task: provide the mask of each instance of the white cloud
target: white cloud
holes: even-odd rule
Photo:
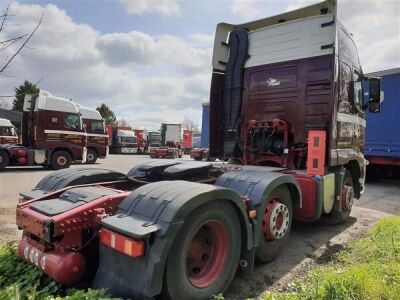
[[[208,44],[212,46],[214,42],[214,35],[197,34],[193,34],[189,36],[194,42]]]
[[[233,0],[232,4],[231,5],[231,10],[233,14],[238,16],[248,21],[259,18],[262,16],[262,10],[258,7],[257,2],[254,0]]]
[[[54,5],[23,5],[13,1],[9,12],[16,15],[12,21],[21,25],[7,28],[6,32],[7,36],[14,36],[22,32],[30,32],[44,11],[45,18],[42,24],[30,43],[7,70],[6,75],[0,78],[0,86],[1,94],[13,94],[13,90],[25,80],[35,82],[44,76],[38,87],[57,95],[70,98],[89,107],[95,107],[103,102],[110,106],[117,114],[136,126],[158,128],[163,119],[172,122],[181,122],[186,115],[199,120],[201,113],[201,104],[209,94],[211,70],[211,45],[194,46],[182,39],[172,35],[151,36],[142,32],[134,31],[127,33],[118,33],[102,34],[87,25],[74,22],[65,12]]]
[[[174,0],[120,0],[121,3],[125,8],[129,14],[138,15],[150,13],[151,14],[157,13],[163,15],[169,16],[176,15],[180,15],[180,7],[178,1]]]

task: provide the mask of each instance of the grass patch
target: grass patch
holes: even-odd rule
[[[263,300],[273,300],[322,299],[326,300],[357,299],[365,300],[376,299],[400,299],[400,217],[383,218],[371,231],[368,236],[360,240],[350,243],[347,250],[339,253],[336,260],[309,273],[304,281],[296,281],[290,285],[287,292],[277,293],[268,292],[263,295]]]
[[[0,300],[11,299],[22,300],[27,299],[31,300],[36,299],[44,299],[48,300],[55,299],[59,300],[64,299],[73,300],[88,299],[111,299],[104,290],[94,290],[90,289],[86,290],[70,289],[64,287],[32,267],[23,262],[20,258],[14,243],[9,243],[0,247]]]

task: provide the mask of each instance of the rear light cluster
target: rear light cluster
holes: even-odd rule
[[[103,228],[100,234],[100,241],[101,243],[110,247],[120,252],[132,257],[138,257],[143,256],[144,252],[144,243],[142,240],[138,240],[130,238],[124,236]]]

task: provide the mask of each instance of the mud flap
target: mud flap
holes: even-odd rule
[[[81,169],[64,169],[57,171],[53,172],[42,179],[35,187],[32,191],[22,192],[21,191],[20,196],[28,200],[40,197],[50,192],[58,190],[69,186],[85,184],[89,184],[99,182],[105,182],[121,180],[127,177],[125,174],[111,170],[104,169],[98,168],[83,168]]]
[[[111,294],[125,298],[130,297],[137,299],[147,299],[161,293],[165,264],[174,240],[181,226],[190,220],[184,219],[196,208],[211,201],[225,200],[230,202],[235,207],[241,221],[247,248],[252,246],[251,226],[247,218],[246,207],[240,196],[232,190],[216,186],[184,181],[162,181],[145,185],[137,189],[122,201],[116,215],[102,219],[101,226],[121,235],[136,239],[144,240],[145,250],[144,256],[137,258],[130,257],[105,245],[100,245],[100,261],[95,280],[95,288],[106,288]]]

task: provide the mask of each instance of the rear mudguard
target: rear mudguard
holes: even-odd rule
[[[111,170],[98,168],[82,168],[78,169],[64,169],[57,171],[51,173],[43,178],[35,187],[32,191],[25,192],[21,192],[20,196],[28,200],[40,197],[48,193],[65,188],[66,187],[76,185],[89,184],[101,182],[107,182],[120,180],[128,178],[125,174]]]
[[[292,198],[293,207],[301,207],[302,203],[302,195],[300,186],[295,177],[289,174],[283,174],[279,172],[270,172],[254,170],[245,170],[245,169],[239,172],[229,172],[224,174],[216,181],[215,185],[231,189],[241,196],[243,199],[247,199],[248,209],[256,211],[256,218],[251,219],[253,226],[252,225],[253,244],[251,248],[253,250],[259,245],[261,234],[262,220],[264,213],[266,202],[270,193],[278,187],[284,185],[288,188]],[[252,265],[247,266],[247,269],[241,264],[243,271],[248,272],[252,270]],[[251,259],[253,253],[249,253],[250,257],[247,261],[250,265],[253,263]]]
[[[229,201],[237,211],[241,221],[242,234],[245,238],[245,247],[249,248],[253,246],[251,225],[247,216],[246,206],[241,197],[232,190],[212,185],[183,181],[163,181],[148,184],[137,189],[122,201],[116,215],[103,219],[101,225],[115,232],[138,239],[144,240],[146,244],[145,256],[135,259],[115,251],[107,246],[100,245],[100,261],[94,284],[95,288],[107,288],[111,294],[122,297],[133,297],[137,299],[143,299],[157,295],[161,292],[165,266],[168,255],[173,249],[173,243],[180,227],[191,220],[185,218],[197,208],[206,203],[220,200]]]

